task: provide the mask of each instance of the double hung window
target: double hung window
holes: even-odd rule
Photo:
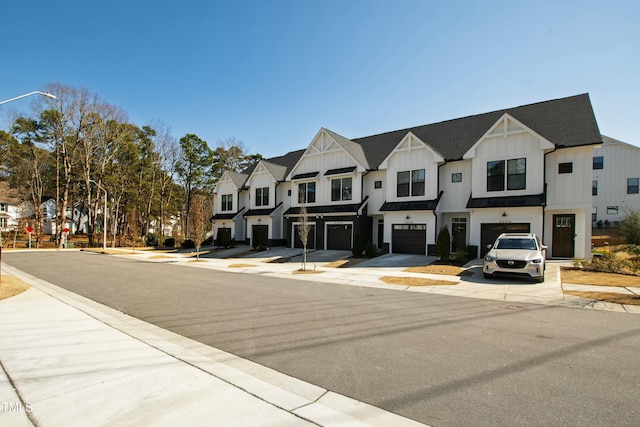
[[[334,201],[348,200],[352,200],[352,177],[346,177],[344,178],[331,179],[331,200]]]
[[[260,188],[256,188],[255,193],[255,205],[258,206],[267,206],[269,203],[269,187],[264,187]]]
[[[231,194],[225,194],[221,196],[221,211],[229,211],[233,210],[233,195]]]
[[[307,182],[303,183],[298,183],[298,203],[315,203],[316,199],[315,195],[316,189],[316,182]]]
[[[418,169],[420,170],[402,171],[397,173],[397,197],[422,196],[425,194],[425,169]]]
[[[487,191],[505,191],[505,185],[507,190],[522,190],[526,188],[526,158],[492,161],[487,162]]]

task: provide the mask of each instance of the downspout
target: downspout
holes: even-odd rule
[[[435,240],[434,244],[437,244],[438,226],[438,218],[436,213],[436,209],[439,203],[440,197],[441,199],[442,193],[440,187],[440,168],[446,165],[448,162],[446,159],[445,162],[440,165],[438,165],[437,182],[438,202],[436,206],[432,212],[435,218]]]
[[[542,238],[544,243],[545,237],[545,229],[546,217],[547,195],[546,170],[547,170],[547,155],[555,152],[558,148],[558,146],[554,144],[554,149],[544,154],[543,175],[543,184],[544,200],[544,204],[542,207],[543,218],[542,227]],[[548,259],[549,255],[550,254],[546,254]]]

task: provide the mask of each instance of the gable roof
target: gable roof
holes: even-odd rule
[[[377,168],[403,137],[409,132],[413,132],[417,137],[437,150],[448,161],[461,159],[464,153],[478,141],[494,123],[507,113],[559,147],[568,147],[603,143],[588,94],[574,96],[511,108],[400,130],[352,140],[362,146],[372,168]]]
[[[241,189],[246,181],[249,175],[244,173],[239,173],[232,171],[227,171],[225,172],[236,186],[239,189]]]
[[[302,156],[305,150],[299,150],[290,152],[282,156],[274,157],[267,159],[263,159],[244,170],[242,173],[248,176],[252,174],[259,163],[262,163],[265,167],[277,181],[284,181],[288,174]]]

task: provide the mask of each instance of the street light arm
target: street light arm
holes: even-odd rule
[[[50,93],[39,91],[35,91],[20,96],[9,99],[8,100],[0,101],[0,105],[3,104],[14,101],[19,99],[38,94],[53,99],[57,99],[56,96]]]

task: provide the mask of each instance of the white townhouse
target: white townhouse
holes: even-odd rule
[[[284,214],[291,206],[292,183],[285,180],[293,166],[297,163],[303,153],[303,149],[280,157],[260,161],[252,167],[247,169],[248,176],[245,186],[248,196],[248,210],[242,215],[246,222],[246,242],[254,247],[281,246],[286,244],[286,237],[284,219]]]
[[[284,212],[287,235],[287,244],[292,247],[303,247],[297,230],[302,221],[301,208],[305,206],[311,228],[307,248],[318,249],[351,250],[354,239],[359,232],[362,242],[370,241],[370,225],[367,210],[367,198],[363,190],[363,177],[370,168],[362,147],[358,144],[322,127],[287,176],[287,180],[291,182],[292,190],[291,207]]]
[[[18,192],[16,189],[12,189],[7,181],[0,181],[0,232],[6,232],[11,231],[16,227],[21,216],[19,205],[21,204]]]
[[[602,135],[603,143],[602,147],[593,151],[592,178],[592,223],[594,227],[599,221],[612,223],[621,221],[629,211],[640,211],[640,147],[636,146]]]
[[[301,246],[296,231],[300,221],[300,207],[305,205],[312,227],[311,247],[318,249],[350,249],[358,230],[362,243],[371,242],[380,249],[394,253],[434,254],[438,231],[446,224],[452,235],[452,251],[469,250],[476,255],[482,255],[501,232],[531,232],[539,234],[549,249],[549,256],[561,258],[588,257],[590,252],[592,199],[589,189],[594,147],[600,147],[602,141],[588,95],[585,94],[512,108],[351,140],[329,130],[322,128],[286,176],[291,192],[290,208],[282,209],[285,220],[283,230],[287,246]],[[252,194],[267,181],[250,182],[248,192]],[[216,201],[224,194],[233,194],[220,184]],[[246,181],[233,187],[239,190]],[[258,172],[267,175],[266,167]],[[229,205],[236,215],[239,210]]]
[[[225,246],[233,240],[240,242],[244,242],[245,236],[245,221],[241,214],[246,209],[247,199],[247,194],[243,190],[244,185],[249,175],[245,173],[238,173],[231,171],[225,171],[214,188],[214,214],[211,219],[213,227],[213,235],[216,245]]]
[[[249,244],[255,247],[284,245],[286,241],[283,213],[290,207],[291,193],[291,183],[284,180],[302,154],[302,149],[282,156],[261,160],[241,173],[225,171],[214,189],[214,214],[211,219],[213,226],[213,235],[217,245],[223,245],[232,240]]]

